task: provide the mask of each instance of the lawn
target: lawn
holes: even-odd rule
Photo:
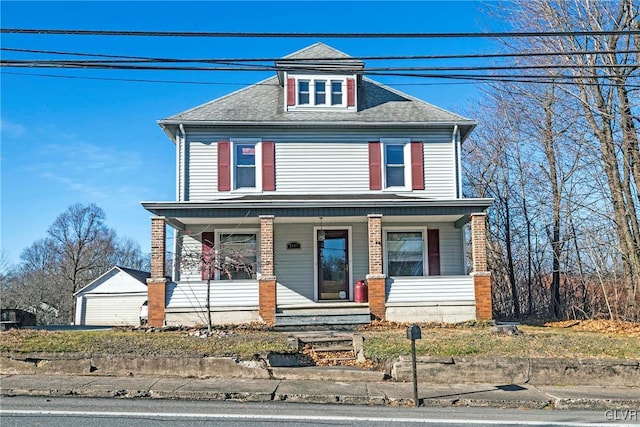
[[[636,359],[640,358],[640,324],[629,330],[622,329],[606,332],[585,331],[562,327],[521,325],[517,328],[522,334],[510,336],[492,333],[490,325],[482,325],[464,327],[453,325],[446,327],[422,327],[422,339],[416,341],[416,351],[418,355],[445,357],[462,356],[523,357],[545,358],[549,357],[572,358],[591,358]],[[410,354],[410,342],[406,338],[405,329],[398,328],[387,330],[365,332],[367,357],[383,360],[389,360],[397,356]]]
[[[444,324],[422,324],[422,339],[416,341],[417,353],[422,356],[535,357],[638,359],[640,355],[640,324],[630,323],[601,323],[575,322],[535,326],[521,325],[519,335],[492,334],[491,327],[487,323],[450,325]],[[169,356],[181,355],[198,356],[236,356],[242,359],[248,359],[256,353],[289,353],[297,351],[288,341],[289,333],[277,332],[264,327],[217,328],[212,336],[206,338],[196,330],[149,332],[142,330],[82,331],[56,332],[26,329],[0,332],[0,352],[72,352]],[[398,356],[410,354],[410,342],[406,337],[406,325],[383,322],[378,322],[357,331],[365,336],[365,353],[368,358],[381,362],[393,360]]]

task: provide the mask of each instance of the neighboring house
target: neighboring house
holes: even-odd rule
[[[147,299],[147,281],[151,273],[117,266],[115,266],[74,294],[76,301],[75,325],[121,326],[140,324],[140,308]]]
[[[152,218],[152,275],[149,284],[149,325],[203,323],[206,300],[206,279],[198,268],[184,269],[176,262],[169,282],[164,276],[166,224],[175,230],[174,251],[177,260],[186,253],[226,243],[246,252],[258,271],[254,277],[242,272],[231,278],[218,274],[213,277],[210,301],[215,323],[262,321],[271,324],[368,322],[372,318],[400,321],[456,321],[491,318],[491,287],[485,252],[485,210],[493,200],[462,197],[460,146],[477,122],[444,110],[362,76],[364,63],[319,42],[276,61],[276,76],[158,122],[176,146],[177,201],[142,202],[145,209],[157,216]],[[355,282],[367,279],[368,302],[355,302]],[[471,246],[465,243],[465,230],[470,228]]]

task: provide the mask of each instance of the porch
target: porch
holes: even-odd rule
[[[475,319],[476,313],[474,282],[473,276],[444,276],[386,278],[385,283],[386,293],[384,317],[388,320],[402,322],[418,321],[423,322],[456,322]],[[274,326],[279,327],[299,326],[355,326],[370,323],[372,316],[369,302],[335,301],[311,301],[295,304],[287,303],[291,296],[281,301],[276,290],[276,301]],[[259,280],[242,280],[231,282],[212,281],[210,292],[210,304],[213,322],[218,324],[233,323],[244,323],[261,321],[260,311]],[[166,309],[165,320],[168,325],[195,324],[206,324],[206,304],[207,286],[206,281],[179,281],[167,283],[166,292]],[[279,283],[277,289],[283,289],[283,285]]]
[[[174,268],[171,284],[164,275],[164,251],[166,223],[176,229],[175,250],[179,255],[185,248],[197,251],[206,242],[223,242],[230,236],[244,236],[254,247],[255,275],[238,280],[227,280],[221,275],[212,278],[211,310],[222,323],[237,323],[241,321],[261,321],[271,325],[366,323],[372,318],[405,321],[454,321],[491,318],[490,276],[486,269],[484,210],[489,201],[483,199],[439,201],[398,196],[373,200],[355,197],[344,200],[311,198],[307,200],[293,200],[233,199],[225,202],[152,204],[144,206],[153,213],[170,215],[152,218],[152,277],[149,281],[149,311],[155,305],[159,325],[166,323],[179,311],[201,311],[206,301],[205,285],[200,270],[187,271]],[[367,279],[369,302],[356,304],[353,287],[357,281]],[[467,252],[464,225],[470,223],[470,246]],[[197,301],[197,306],[179,301],[181,293]],[[465,261],[471,252],[472,267]],[[159,296],[153,297],[156,288]]]

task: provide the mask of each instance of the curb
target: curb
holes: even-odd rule
[[[3,397],[22,396],[114,398],[129,399],[182,399],[206,401],[272,402],[287,402],[321,404],[365,405],[370,406],[413,406],[413,398],[394,398],[383,395],[352,395],[340,393],[296,393],[278,392],[278,383],[272,391],[250,391],[178,390],[169,391],[149,389],[124,388],[98,389],[89,387],[37,389],[3,388],[0,393]],[[554,398],[548,394],[544,397],[533,399],[491,399],[462,397],[458,396],[428,397],[420,398],[420,406],[431,407],[476,407],[522,409],[586,410],[634,410],[640,407],[640,400],[585,398],[574,399],[566,398]]]

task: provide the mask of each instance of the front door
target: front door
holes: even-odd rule
[[[318,300],[349,300],[349,270],[348,247],[348,230],[319,230],[317,242],[318,248]]]

